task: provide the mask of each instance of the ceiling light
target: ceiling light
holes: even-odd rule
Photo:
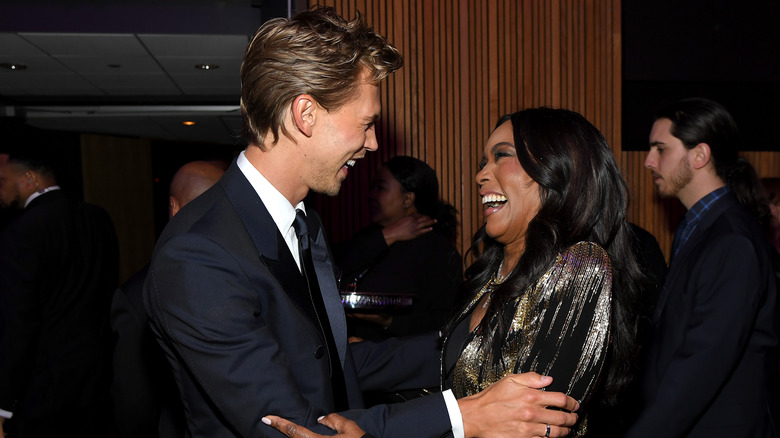
[[[16,63],[0,63],[0,67],[10,70],[23,70],[27,68],[28,67],[24,64]]]
[[[196,125],[196,122],[192,121],[183,121],[182,124],[186,126],[192,126]]]
[[[195,68],[201,70],[211,70],[219,68],[219,65],[215,64],[199,64],[195,65]]]

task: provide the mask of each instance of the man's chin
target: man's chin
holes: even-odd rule
[[[675,194],[656,188],[656,192],[659,197],[663,199],[667,199],[674,198],[675,196]]]
[[[337,196],[339,194],[341,187],[341,183],[340,181],[334,186],[325,187],[320,189],[315,189],[314,191],[318,193],[333,197]]]

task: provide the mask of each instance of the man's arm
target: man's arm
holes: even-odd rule
[[[553,393],[538,390],[550,384],[553,379],[533,373],[508,376],[480,393],[458,401],[464,421],[466,437],[503,438],[559,437],[566,436],[577,419],[576,414],[562,411],[546,409],[548,407],[557,407],[568,410],[576,410],[579,406],[575,400],[560,393]],[[344,438],[366,438],[365,431],[369,431],[370,435],[388,438],[403,437],[438,437],[442,435],[421,428],[421,424],[412,417],[402,418],[394,415],[393,408],[409,411],[403,406],[412,403],[421,408],[410,415],[425,416],[430,414],[426,408],[425,402],[438,400],[435,395],[395,405],[376,406],[364,413],[379,410],[387,415],[382,419],[386,422],[384,430],[372,431],[373,424],[366,423],[364,415],[355,422],[336,414],[329,415],[320,421],[338,432],[337,436]],[[292,438],[319,438],[324,437],[277,416],[265,416],[263,422],[276,428]],[[344,414],[350,417],[357,412],[351,411]]]
[[[438,416],[448,417],[456,438],[479,436],[503,436],[506,432],[513,436],[544,436],[547,424],[551,425],[550,436],[565,436],[577,419],[577,415],[568,412],[546,409],[551,406],[574,412],[579,406],[576,400],[559,392],[539,391],[552,383],[552,377],[543,377],[536,373],[525,373],[506,377],[478,394],[458,400],[454,409],[447,408],[442,394],[393,405],[391,410],[384,406],[374,407],[359,414],[352,412],[344,413],[350,418],[354,419],[367,431],[376,436],[393,437],[397,433],[409,432],[403,428],[403,423],[408,422],[417,415],[429,421]],[[352,343],[350,347],[353,353],[362,385],[372,389],[398,389],[435,386],[440,377],[439,362],[438,336],[434,333],[376,342]],[[459,433],[461,419],[456,418],[459,410],[464,429]]]
[[[41,322],[41,311],[40,298],[35,287],[41,276],[39,270],[42,264],[35,249],[39,236],[30,237],[30,233],[17,227],[0,233],[0,325],[0,390],[0,408],[10,416],[15,408],[15,403],[21,398],[29,378],[38,344],[37,340]]]

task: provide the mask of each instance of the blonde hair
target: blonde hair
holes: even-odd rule
[[[356,97],[359,81],[364,73],[371,84],[377,84],[404,64],[400,53],[381,36],[368,27],[359,11],[353,21],[347,21],[338,15],[333,8],[325,7],[302,12],[290,19],[279,18],[268,21],[258,29],[245,51],[241,72],[241,107],[243,122],[243,135],[249,142],[262,147],[264,137],[270,130],[275,144],[278,140],[280,129],[285,136],[290,136],[284,125],[284,117],[295,96],[308,93],[327,111],[335,110]]]

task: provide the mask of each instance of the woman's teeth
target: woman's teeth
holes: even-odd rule
[[[482,200],[482,204],[488,207],[497,207],[507,202],[507,197],[503,195],[491,194],[483,196]]]

